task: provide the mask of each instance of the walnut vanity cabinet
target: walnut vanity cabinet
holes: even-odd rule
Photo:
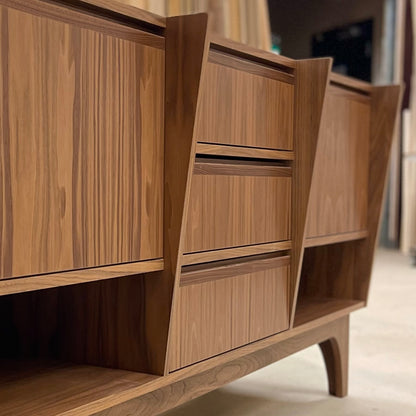
[[[0,134],[0,415],[103,415],[156,415],[314,344],[320,345],[327,366],[330,393],[340,397],[347,395],[349,313],[366,305],[396,111],[400,101],[400,86],[377,87],[331,73],[331,59],[293,60],[216,37],[209,30],[207,14],[162,18],[125,4],[104,0],[0,0]]]

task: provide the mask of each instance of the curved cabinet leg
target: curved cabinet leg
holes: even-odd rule
[[[329,389],[330,394],[339,397],[345,397],[348,393],[348,370],[349,348],[349,316],[345,319],[341,320],[337,330],[333,337],[319,344],[324,358],[328,377]]]

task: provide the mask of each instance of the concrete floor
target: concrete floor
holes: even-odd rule
[[[185,404],[167,413],[166,416],[238,416],[299,416],[331,415],[342,416],[416,416],[416,268],[412,267],[409,259],[394,251],[379,250],[376,258],[369,304],[369,308],[353,313],[351,317],[349,397],[342,399],[335,398],[327,395],[327,383],[324,365],[317,345],[249,375],[220,389]]]

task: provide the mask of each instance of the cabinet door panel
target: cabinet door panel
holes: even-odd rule
[[[104,20],[86,16],[65,8],[65,21],[56,16],[43,17],[11,8],[1,7],[0,29],[2,34],[0,56],[2,97],[0,105],[2,135],[0,151],[1,208],[0,223],[0,278],[30,275],[162,257],[164,65],[164,49],[140,43],[141,32]]]
[[[367,210],[369,163],[370,107],[370,98],[360,94],[347,91],[339,87],[331,86],[325,103],[321,125],[320,136],[311,191],[311,198],[308,216],[307,237],[312,237],[366,230],[367,222]]]

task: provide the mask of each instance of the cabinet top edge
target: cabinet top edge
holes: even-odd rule
[[[264,50],[247,45],[215,34],[211,34],[210,38],[210,42],[214,47],[227,52],[233,52],[238,55],[261,62],[271,62],[280,66],[283,66],[294,70],[296,66],[295,60]]]
[[[372,84],[355,78],[349,76],[343,75],[333,72],[331,72],[330,79],[331,83],[338,85],[342,87],[346,87],[369,95],[372,91]]]
[[[51,2],[61,6],[74,7],[94,12],[94,10],[118,15],[122,19],[134,20],[146,25],[148,25],[154,29],[162,31],[166,28],[166,18],[155,14],[132,5],[122,3],[118,0],[41,0],[44,1]]]

